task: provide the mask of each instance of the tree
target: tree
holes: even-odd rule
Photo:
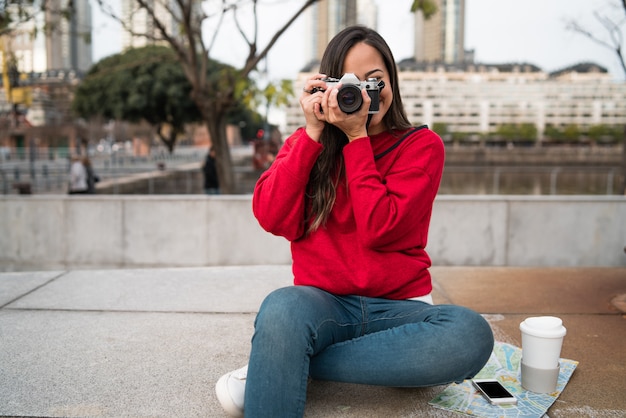
[[[276,30],[265,47],[259,45],[258,34],[259,30],[257,10],[258,0],[217,0],[201,2],[197,0],[133,0],[134,13],[142,12],[148,16],[154,30],[149,33],[137,33],[129,22],[116,15],[107,0],[95,0],[103,12],[120,22],[124,29],[133,35],[141,36],[152,42],[165,42],[174,50],[191,85],[191,97],[196,104],[209,133],[215,149],[220,187],[223,193],[233,193],[235,189],[233,168],[230,152],[226,138],[226,122],[228,113],[242,97],[242,84],[256,68],[284,33],[309,6],[314,4],[319,0],[303,0],[299,9]],[[233,17],[241,39],[248,47],[248,55],[239,67],[209,75],[208,68],[213,47],[224,20],[228,15]],[[238,13],[246,6],[252,7],[253,21],[251,25],[244,25]],[[215,23],[213,33],[203,34],[202,29],[203,23],[209,20]],[[425,0],[416,7],[421,8],[432,1]]]
[[[254,19],[253,26],[245,31],[237,13],[247,2],[238,0],[204,2],[207,10],[213,10],[208,16],[202,8],[203,3],[196,0],[134,0],[133,4],[136,12],[141,11],[147,15],[155,30],[150,33],[138,33],[134,31],[129,22],[116,15],[105,0],[96,0],[102,10],[113,18],[118,20],[129,33],[147,38],[151,42],[166,42],[175,53],[191,86],[190,96],[198,109],[210,135],[216,154],[218,175],[223,193],[233,193],[235,189],[232,161],[226,137],[226,121],[229,112],[243,96],[243,84],[280,37],[302,13],[318,0],[306,0],[294,15],[277,30],[268,43],[261,49],[258,44],[258,23],[256,11],[258,0],[252,0]],[[248,47],[248,55],[239,68],[223,68],[214,72],[209,71],[211,51],[224,19],[231,14],[235,21],[241,37]],[[206,38],[201,31],[203,23],[207,18],[217,22],[215,31]]]
[[[517,126],[519,138],[520,140],[529,141],[535,141],[537,138],[538,131],[536,126],[531,123],[522,123]]]
[[[626,76],[626,55],[624,49],[626,47],[623,29],[626,24],[626,0],[620,0],[620,2],[611,6],[611,11],[615,10],[615,16],[610,16],[606,14],[598,11],[594,12],[594,16],[599,23],[603,26],[606,31],[605,36],[601,36],[596,34],[575,20],[571,20],[567,22],[567,29],[571,30],[584,36],[596,43],[613,51],[616,55]]]
[[[594,125],[588,128],[588,135],[590,139],[599,144],[614,144],[623,141],[623,129],[621,126],[609,125]]]
[[[122,120],[132,122],[144,121],[151,125],[171,154],[179,135],[185,132],[185,124],[201,121],[201,116],[196,105],[190,98],[191,87],[175,54],[169,47],[152,45],[140,48],[129,49],[122,53],[107,57],[93,66],[77,88],[72,103],[72,108],[77,115],[86,119],[97,118]],[[233,107],[227,116],[228,123],[244,123],[252,129],[257,129],[263,125],[259,115],[254,112],[242,102]],[[230,69],[227,65],[210,60],[208,72],[215,73]],[[251,82],[247,88],[252,96],[257,89]]]
[[[141,48],[131,49],[104,59],[93,66],[77,88],[72,106],[74,111],[81,117],[88,118],[98,116],[108,119],[114,119],[134,122],[145,121],[154,127],[158,135],[171,153],[174,148],[178,135],[183,133],[186,124],[201,121],[201,115],[196,105],[191,99],[191,86],[174,52],[170,48],[163,46],[149,46]],[[228,71],[228,66],[211,60],[208,67],[208,72],[217,73],[224,69]]]

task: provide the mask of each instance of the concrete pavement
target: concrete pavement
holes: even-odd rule
[[[226,267],[51,271],[0,273],[0,416],[41,417],[224,417],[214,393],[214,383],[222,374],[246,363],[255,312],[265,295],[275,288],[291,284],[290,266],[230,266]],[[626,398],[623,394],[626,381],[626,268],[433,267],[435,302],[463,304],[486,315],[498,340],[520,346],[519,323],[528,316],[549,314],[561,317],[568,330],[561,356],[580,362],[565,390],[548,412],[550,417],[626,417]],[[433,408],[427,403],[444,388],[396,389],[313,381],[309,387],[306,417],[445,417],[458,415]]]

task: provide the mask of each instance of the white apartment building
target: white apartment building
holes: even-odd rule
[[[155,23],[153,18],[144,7],[139,7],[134,0],[122,0],[121,4],[122,8],[122,21],[126,23],[122,30],[122,49],[137,48],[155,44],[167,45]],[[156,18],[164,27],[168,34],[172,36],[183,36],[180,27],[180,8],[175,0],[152,0],[149,4],[153,11]],[[202,2],[197,2],[194,6],[195,13],[201,15],[202,11]]]
[[[403,103],[409,119],[414,125],[426,124],[431,127],[435,124],[445,124],[448,132],[475,134],[494,133],[501,124],[533,124],[537,129],[540,141],[547,126],[559,128],[574,124],[583,129],[596,125],[626,125],[626,83],[614,81],[604,69],[594,64],[583,64],[550,74],[542,71],[535,66],[522,64],[494,65],[467,64],[462,66],[408,62],[400,62],[399,81]],[[288,133],[303,125],[304,121],[297,96],[286,110],[286,128]],[[294,84],[294,91],[301,91],[304,81],[317,71],[311,68],[312,72],[300,73]]]

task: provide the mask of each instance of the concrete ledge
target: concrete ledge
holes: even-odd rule
[[[262,231],[252,214],[250,195],[220,196],[187,195],[163,196],[49,196],[0,197],[0,271],[67,269],[224,266],[229,265],[290,264],[289,242]],[[626,266],[626,196],[454,196],[444,195],[436,199],[429,236],[428,250],[434,265],[548,266]]]

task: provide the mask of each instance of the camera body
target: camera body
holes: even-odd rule
[[[384,81],[379,81],[375,78],[370,78],[364,81],[359,80],[354,73],[346,73],[340,79],[332,78],[326,78],[322,79],[326,84],[327,88],[341,84],[338,93],[338,103],[340,108],[344,113],[349,114],[356,112],[360,109],[363,103],[363,99],[361,95],[361,90],[365,89],[371,100],[371,102],[368,113],[373,114],[378,113],[379,109],[379,94],[384,85]],[[325,89],[316,88],[312,92],[321,91]]]

